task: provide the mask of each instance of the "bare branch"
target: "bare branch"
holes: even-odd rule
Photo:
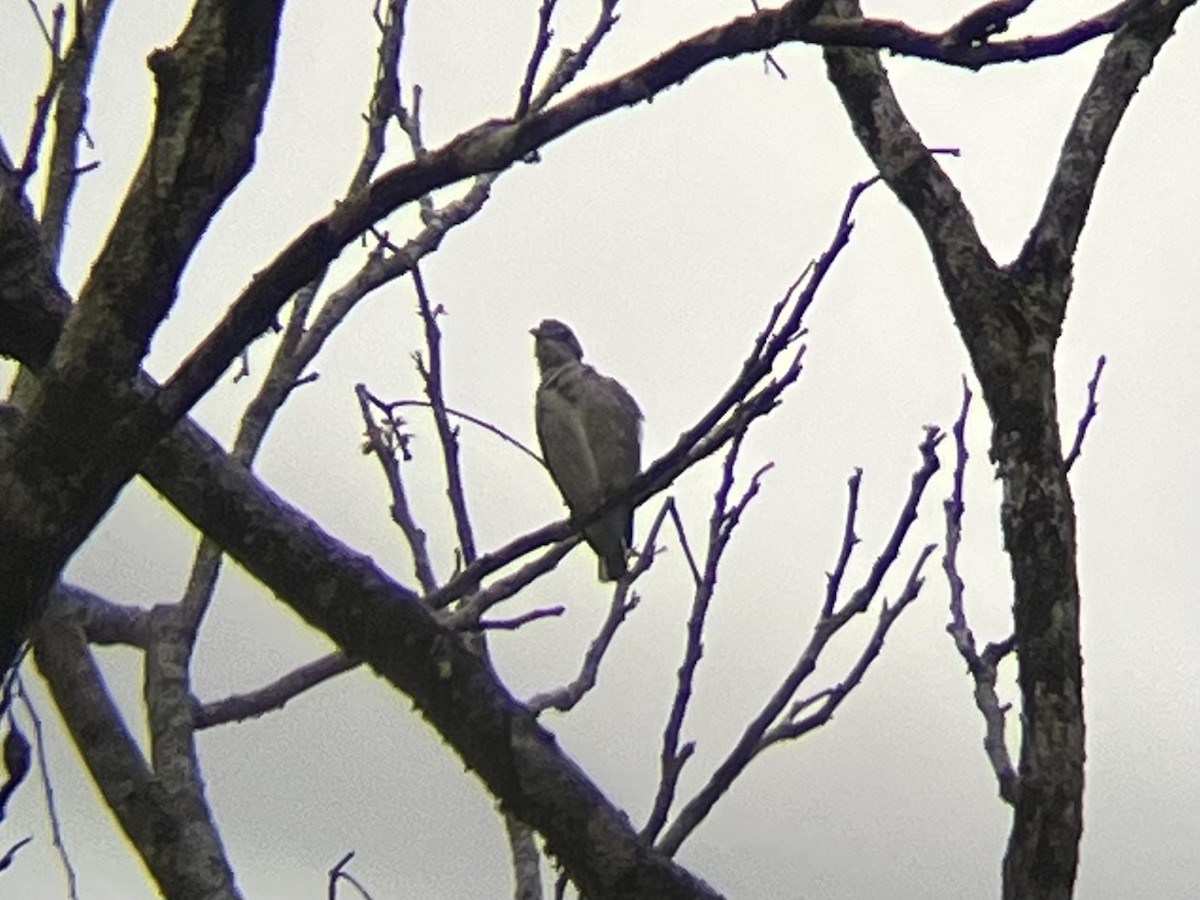
[[[0,858],[0,871],[7,869],[15,859],[16,853],[33,840],[33,836],[28,836],[15,842]]]
[[[83,627],[89,641],[101,645],[123,644],[144,649],[149,643],[149,616],[147,611],[139,607],[113,602],[96,593],[75,585],[60,582],[53,590],[52,601],[64,611],[77,619]]]
[[[513,118],[520,119],[528,113],[534,84],[541,62],[554,34],[550,27],[550,22],[557,0],[543,0],[539,12],[538,28],[533,49],[527,64],[525,76],[520,89],[517,107]]]
[[[557,606],[535,609],[508,619],[498,619],[478,620],[469,630],[477,631],[498,630],[515,630],[532,621],[552,617],[558,617],[564,614],[566,608],[561,605]]]
[[[390,511],[392,519],[400,528],[410,549],[417,580],[427,594],[437,589],[437,582],[429,555],[427,536],[417,523],[411,511],[396,455],[398,447],[407,457],[407,442],[398,429],[400,425],[392,416],[389,408],[386,412],[388,431],[383,432],[374,421],[370,407],[383,405],[367,391],[364,384],[358,384],[355,388],[366,432],[366,449],[374,454],[385,474],[391,497]]]
[[[371,896],[360,882],[346,871],[346,867],[355,855],[354,851],[350,851],[329,870],[328,893],[329,900],[337,900],[337,886],[340,881],[344,881],[352,886],[364,900],[372,900]]]
[[[1011,20],[1027,10],[1033,0],[994,0],[969,13],[944,33],[943,41],[949,45],[962,46],[978,46],[984,44],[991,38],[1008,30]]]
[[[664,509],[670,517],[675,529],[695,587],[699,587],[702,580],[702,576],[690,545],[686,530],[683,523],[675,501],[673,497],[668,497]]]
[[[234,440],[232,458],[250,468],[275,417],[296,387],[314,379],[316,374],[300,375],[322,346],[322,339],[305,340],[309,312],[327,273],[323,268],[294,295],[286,326],[259,391],[247,406]],[[396,74],[404,35],[405,0],[391,0],[386,16],[379,20],[381,33],[379,42],[377,75],[368,109],[366,142],[346,191],[347,197],[365,185],[377,167],[385,146],[384,134],[397,96]],[[181,604],[194,632],[198,627],[211,602],[221,567],[221,550],[215,543],[205,538],[199,543]],[[243,366],[248,370],[249,349],[242,350]]]
[[[68,900],[78,900],[77,878],[63,839],[61,821],[56,804],[46,756],[46,740],[41,720],[18,674],[14,672],[14,676],[17,680],[17,692],[23,704],[26,714],[33,725],[34,737],[34,746],[41,782],[43,795],[51,828],[52,840],[65,876]]]
[[[451,427],[447,416],[442,381],[441,333],[437,323],[438,315],[444,312],[440,304],[435,310],[431,304],[419,267],[414,265],[411,272],[417,295],[419,312],[424,326],[429,362],[426,367],[418,356],[417,363],[437,428],[447,483],[447,493],[463,560],[468,564],[474,561],[477,555],[459,460],[459,448],[456,429]]]
[[[567,685],[536,695],[526,703],[536,715],[551,707],[565,713],[570,710],[596,685],[600,665],[619,627],[640,602],[639,597],[631,592],[636,581],[653,565],[658,534],[669,512],[674,512],[674,501],[669,497],[663,504],[653,522],[634,565],[615,585],[608,615],[585,655],[578,676]]]
[[[848,480],[849,494],[846,519],[841,549],[833,571],[827,575],[827,585],[826,596],[822,609],[822,615],[826,617],[832,616],[844,575],[854,548],[861,541],[855,531],[855,523],[858,510],[858,501],[862,477],[862,468],[856,468]]]
[[[515,595],[535,580],[557,567],[559,563],[582,539],[578,536],[573,536],[557,543],[536,559],[526,564],[510,575],[495,579],[486,589],[477,591],[455,606],[444,619],[449,627],[462,631],[468,631],[474,628],[484,612]]]
[[[231,722],[244,721],[284,707],[290,700],[330,679],[359,666],[362,661],[354,660],[339,652],[335,652],[299,667],[276,680],[254,691],[229,697],[199,705],[193,710],[192,721],[195,729],[200,730]]]
[[[1,173],[8,176],[5,180],[15,182],[14,187],[23,188],[24,184],[35,172],[48,117],[65,70],[60,52],[65,11],[63,5],[56,5],[53,11],[53,23],[49,31],[36,5],[30,3],[50,50],[50,70],[45,87],[36,100],[34,116],[24,154],[19,166],[11,172]]]
[[[279,8],[255,4],[224,9],[219,0],[198,2],[175,47],[152,56],[159,83],[156,123],[143,162],[71,315],[67,318],[53,355],[32,389],[23,424],[5,452],[2,465],[7,501],[0,509],[0,580],[14,589],[2,618],[32,619],[33,611],[54,583],[64,563],[109,507],[145,452],[163,436],[162,426],[144,418],[152,407],[132,386],[150,339],[175,298],[179,274],[214,213],[249,168],[273,71]],[[0,627],[0,668],[11,660],[7,627]],[[229,91],[228,84],[244,84],[245,90]]]
[[[842,607],[830,615],[820,614],[807,645],[779,687],[745,729],[741,737],[704,786],[681,810],[656,846],[668,856],[673,856],[758,753],[774,742],[784,738],[788,729],[797,730],[808,721],[776,723],[800,686],[814,670],[819,656],[830,639],[857,615],[867,610],[886,572],[896,560],[906,536],[917,516],[917,507],[928,483],[940,466],[935,450],[943,435],[935,428],[927,426],[925,438],[920,446],[922,465],[913,476],[909,495],[898,517],[892,534],[866,581]],[[855,667],[842,686],[832,688],[826,701],[830,715],[849,689],[856,685],[877,653],[885,634],[901,611],[914,599],[921,586],[920,569],[934,547],[925,547],[913,568],[900,599],[894,607],[883,606],[875,632]]]
[[[567,87],[586,66],[602,40],[615,25],[619,18],[614,13],[618,0],[600,0],[600,9],[597,20],[592,29],[577,50],[563,50],[558,63],[535,98],[529,103],[529,111],[540,112],[553,98]]]
[[[79,176],[95,167],[96,162],[80,167],[78,155],[78,140],[81,136],[91,145],[85,124],[90,77],[112,0],[92,0],[86,4],[76,3],[75,34],[70,48],[62,61],[62,78],[55,109],[54,130],[40,221],[48,258],[56,262],[60,257],[67,216]]]
[[[1070,472],[1074,464],[1081,454],[1083,443],[1090,425],[1099,410],[1096,400],[1100,377],[1106,364],[1106,357],[1102,355],[1098,357],[1093,377],[1087,384],[1088,396],[1086,408],[1079,422],[1073,444],[1064,461],[1065,471]]]
[[[676,690],[664,730],[660,758],[660,780],[650,815],[641,833],[644,840],[652,845],[664,826],[676,793],[679,775],[695,747],[690,742],[680,750],[680,737],[689,702],[692,695],[695,674],[703,652],[703,636],[707,613],[716,588],[719,566],[725,551],[743,512],[760,488],[762,475],[771,467],[769,463],[755,472],[741,498],[731,507],[728,503],[735,479],[735,469],[745,435],[744,431],[733,436],[726,453],[710,519],[704,573],[697,583],[688,622],[684,658],[678,671]]]
[[[268,328],[282,302],[374,223],[402,206],[467,177],[502,170],[586,122],[621,107],[645,102],[713,62],[795,41],[842,47],[877,47],[970,68],[1017,59],[1025,60],[1062,53],[1119,26],[1124,5],[1055,36],[967,47],[942,45],[941,36],[916,31],[899,22],[829,17],[811,18],[810,4],[793,1],[781,10],[767,9],[697,34],[631,71],[523,119],[488,121],[462,134],[443,147],[387,173],[307,229],[263,270],[230,308],[226,316],[169,381],[158,404],[160,416],[172,422],[189,409],[249,341]],[[600,22],[611,26],[613,0],[605,0]],[[592,49],[585,43],[577,57],[582,58]],[[578,71],[575,59],[567,69]]]
[[[543,894],[539,852],[535,832],[510,816],[504,816],[511,851],[516,887],[515,900],[542,900]]]
[[[360,656],[410,696],[465,760],[515,813],[548,836],[573,879],[586,890],[616,878],[635,878],[660,897],[713,896],[686,873],[656,855],[633,850],[638,840],[625,819],[583,775],[572,767],[548,737],[495,681],[491,669],[452,632],[437,624],[417,597],[387,577],[372,562],[338,543],[308,519],[262,487],[245,468],[232,461],[203,433],[185,421],[142,464],[149,480],[201,528],[313,625],[326,633],[351,655]],[[674,473],[665,468],[648,473],[668,483],[679,471],[720,448],[749,421],[769,411],[799,374],[803,348],[793,348],[801,317],[830,266],[850,236],[850,202],[835,237],[787,317],[763,343],[764,352],[745,367],[761,386],[748,396],[736,392],[724,398],[694,434],[683,436],[687,450]],[[552,791],[535,790],[538,779],[514,784],[509,775],[515,770],[556,773]],[[559,540],[575,533],[570,523],[563,522],[537,533],[528,542],[534,547],[557,527]],[[584,831],[560,811],[584,806],[591,810]],[[779,377],[768,379],[778,355],[790,350],[791,359]],[[138,396],[149,397],[153,382],[139,376]],[[603,870],[595,867],[597,841],[606,846]],[[214,496],[238,498],[236,503],[213,503]],[[615,858],[631,860],[629,866],[612,864]]]
[[[1012,638],[998,644],[989,644],[981,656],[977,651],[975,638],[966,621],[964,606],[965,585],[958,569],[958,550],[961,544],[964,509],[963,492],[966,465],[969,457],[965,441],[965,427],[972,394],[964,377],[962,407],[953,429],[956,449],[956,459],[951,496],[945,501],[946,541],[943,565],[949,588],[950,622],[946,627],[973,680],[975,703],[985,722],[984,748],[998,783],[1000,797],[1009,805],[1015,804],[1019,788],[1019,777],[1011,762],[1005,738],[1005,717],[1009,705],[1000,703],[996,692],[997,668],[1000,661],[1016,644]]]
[[[152,772],[112,701],[88,645],[80,623],[52,608],[40,622],[34,638],[35,658],[75,744],[104,799],[164,895],[228,897],[233,883],[232,873],[222,855],[211,846],[212,823],[205,808],[184,810],[175,803],[171,788],[163,785],[159,773]],[[203,867],[191,861],[205,859]]]
[[[1069,266],[1077,245],[1105,159],[1121,119],[1144,78],[1148,75],[1159,50],[1172,35],[1179,16],[1196,0],[1165,0],[1151,3],[1127,0],[1111,11],[1119,28],[1110,41],[1077,110],[1062,149],[1056,169],[1037,221],[1033,226],[1013,268],[1025,278],[1041,278],[1048,268],[1059,273]],[[1060,306],[1065,313],[1066,296],[1061,298]]]
[[[570,711],[596,684],[600,664],[617,630],[631,611],[637,607],[639,601],[636,595],[629,597],[630,581],[628,576],[619,580],[614,588],[608,614],[597,636],[591,643],[585,655],[579,675],[568,684],[555,690],[535,695],[526,704],[536,715],[550,708],[565,712]]]
[[[460,419],[480,427],[513,446],[538,463],[541,468],[545,470],[545,462],[537,452],[507,432],[495,425],[482,419],[460,410],[445,406],[444,411],[449,416]],[[431,409],[433,405],[427,401],[403,399],[386,403],[378,401],[380,408],[390,411],[397,408],[416,407]]]
[[[859,685],[867,670],[881,652],[886,635],[900,614],[917,596],[924,582],[921,572],[926,561],[937,547],[931,543],[923,548],[914,564],[904,587],[895,604],[890,605],[884,600],[881,605],[875,630],[851,670],[841,682],[793,705],[782,722],[769,730],[763,735],[761,747],[765,748],[775,743],[795,739],[827,723],[848,694]],[[798,715],[806,709],[819,703],[818,710],[799,720]]]

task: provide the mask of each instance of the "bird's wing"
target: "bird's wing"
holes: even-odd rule
[[[622,491],[640,472],[641,413],[635,401],[620,383],[613,379],[601,375],[588,367],[582,367],[586,370],[583,376],[584,386],[582,407],[585,433],[595,459],[601,493],[606,496]]]
[[[537,391],[535,409],[536,427],[544,458],[552,477],[570,508],[576,512],[584,512],[600,503],[604,497],[596,461],[585,426],[583,407],[584,386],[580,363],[556,371],[553,376],[544,379]]]

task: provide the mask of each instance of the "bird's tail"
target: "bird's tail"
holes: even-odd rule
[[[601,582],[610,582],[615,581],[626,574],[628,570],[626,549],[622,543],[618,551],[609,553],[598,557],[598,577]]]

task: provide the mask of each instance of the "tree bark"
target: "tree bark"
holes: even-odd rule
[[[1183,11],[1196,0],[1141,4],[1114,35],[1077,112],[1041,214],[1016,262],[999,267],[983,244],[960,194],[901,110],[876,50],[826,48],[827,70],[866,152],[923,232],[989,410],[993,426],[991,455],[1003,487],[1001,522],[1014,585],[1014,620],[1023,723],[1019,778],[1011,832],[1003,867],[1005,900],[1068,900],[1073,892],[1082,827],[1085,742],[1074,509],[1059,434],[1054,358],[1071,288],[1072,260],[1109,143],[1130,100]],[[835,0],[826,9],[850,20],[862,16],[857,0]]]

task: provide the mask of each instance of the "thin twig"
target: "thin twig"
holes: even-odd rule
[[[764,53],[764,73],[768,73],[773,69],[779,76],[783,80],[787,80],[788,77],[786,72],[777,61],[768,49]],[[761,12],[761,7],[758,0],[751,0],[751,4],[756,13]]]
[[[480,631],[491,630],[515,630],[532,621],[552,617],[558,617],[564,615],[565,607],[561,605],[550,607],[538,608],[508,619],[490,619],[477,621],[470,630]]]
[[[710,519],[704,574],[697,582],[687,626],[684,658],[678,671],[675,694],[664,730],[660,758],[660,779],[652,809],[640,836],[652,845],[664,826],[676,793],[679,778],[686,762],[694,751],[694,743],[689,742],[680,749],[680,736],[693,690],[695,674],[703,653],[703,637],[707,613],[716,589],[719,566],[732,535],[746,508],[759,491],[762,477],[772,464],[764,465],[752,475],[748,486],[738,501],[730,506],[729,499],[735,480],[735,469],[745,435],[744,430],[733,438],[726,453]]]
[[[883,577],[897,559],[905,538],[917,516],[917,508],[929,482],[940,466],[936,450],[943,436],[938,429],[927,425],[925,438],[919,447],[923,464],[913,475],[909,495],[897,518],[892,534],[864,583],[840,609],[835,608],[831,615],[824,614],[824,605],[807,645],[792,668],[703,787],[681,810],[655,847],[671,857],[706,816],[758,753],[771,744],[785,739],[787,729],[802,735],[801,723],[778,721],[800,686],[816,668],[817,661],[829,640],[856,616],[868,610]],[[859,681],[877,655],[885,635],[898,616],[916,596],[922,584],[919,573],[925,560],[934,548],[928,545],[921,553],[910,574],[900,600],[893,606],[883,605],[875,632],[843,685],[831,689],[829,713]]]
[[[429,359],[427,367],[418,355],[416,361],[434,417],[442,453],[447,485],[447,493],[450,503],[462,558],[465,564],[473,562],[477,555],[474,536],[466,500],[465,488],[460,466],[457,429],[451,427],[446,410],[442,380],[441,333],[436,320],[445,311],[439,304],[436,309],[431,304],[419,266],[414,265],[411,273],[417,296],[420,316],[423,322]]]
[[[331,868],[328,873],[328,900],[337,900],[337,885],[339,881],[345,881],[357,890],[364,900],[372,900],[371,896],[360,882],[347,872],[345,868],[355,855],[354,851],[350,851]]]
[[[34,744],[42,786],[43,795],[51,827],[52,841],[59,858],[67,883],[67,900],[78,900],[77,878],[63,839],[60,819],[54,797],[54,791],[50,779],[45,749],[46,741],[41,721],[31,701],[19,675],[16,676],[17,690],[27,715],[32,723],[35,737]]]
[[[380,405],[361,382],[355,388],[366,433],[366,449],[373,453],[385,474],[391,497],[390,511],[393,520],[401,530],[409,548],[416,576],[426,594],[437,589],[437,581],[429,554],[427,535],[418,525],[411,511],[396,454],[398,448],[408,457],[406,436],[399,431],[399,422],[387,411],[387,431],[380,429],[371,415],[370,405]]]
[[[50,70],[45,86],[35,102],[35,110],[21,163],[13,174],[19,185],[23,185],[35,172],[49,114],[65,72],[65,66],[61,51],[62,32],[65,15],[64,7],[59,3],[52,11],[53,23],[49,32],[34,2],[29,4],[35,13],[51,53]]]
[[[534,46],[527,63],[525,76],[520,91],[514,118],[521,119],[529,112],[531,96],[541,62],[554,34],[550,27],[550,22],[557,0],[544,0],[539,10],[538,28]]]
[[[674,504],[669,497],[663,504],[655,518],[633,566],[615,585],[608,614],[597,635],[590,644],[581,664],[579,674],[567,685],[536,695],[526,703],[536,714],[550,708],[565,712],[573,708],[596,684],[601,663],[615,636],[617,630],[631,611],[639,604],[639,597],[631,592],[633,585],[653,564],[656,555],[655,548],[660,530]]]
[[[1087,384],[1088,392],[1087,405],[1078,425],[1073,445],[1064,461],[1065,471],[1070,472],[1074,464],[1081,454],[1083,443],[1090,425],[1098,411],[1098,404],[1096,399],[1100,378],[1106,363],[1106,355],[1100,355],[1097,361],[1093,377]]]
[[[40,221],[44,247],[49,258],[56,264],[60,258],[69,209],[81,175],[100,165],[96,160],[84,165],[79,164],[79,137],[91,149],[95,146],[86,126],[89,85],[112,0],[91,0],[85,4],[78,0],[74,5],[74,35],[70,47],[61,62],[62,76],[55,105],[54,134],[49,153]]]
[[[542,88],[528,105],[528,112],[537,113],[544,109],[551,100],[569,85],[586,66],[597,48],[603,39],[618,21],[615,11],[618,0],[601,0],[599,15],[590,33],[576,50],[564,50],[556,66],[547,78]]]
[[[965,585],[957,566],[958,552],[961,542],[964,510],[963,491],[966,465],[969,458],[965,440],[965,427],[972,395],[964,376],[962,405],[953,429],[956,448],[956,461],[951,495],[944,503],[946,526],[946,541],[943,565],[949,588],[950,621],[946,627],[974,682],[974,698],[985,724],[984,748],[996,778],[1001,798],[1010,805],[1015,804],[1019,785],[1019,777],[1012,764],[1005,739],[1005,715],[1008,707],[1000,703],[995,689],[998,663],[1015,647],[1015,639],[1010,638],[997,644],[989,644],[982,655],[978,654],[975,638],[966,621],[964,602]]]
[[[855,523],[858,510],[858,501],[862,477],[862,468],[856,468],[848,480],[849,496],[847,504],[847,513],[840,553],[833,571],[827,575],[827,585],[826,596],[822,609],[822,615],[826,617],[832,616],[840,590],[841,584],[854,548],[860,541],[855,530]]]
[[[473,630],[483,613],[518,593],[535,580],[554,569],[581,540],[580,536],[574,536],[553,546],[540,556],[510,575],[495,579],[484,589],[476,592],[454,607],[445,620],[450,627],[466,631]]]
[[[589,646],[577,677],[568,684],[554,690],[536,695],[527,701],[527,706],[536,714],[550,708],[565,712],[570,711],[596,685],[600,664],[618,629],[628,615],[638,604],[638,596],[629,597],[629,580],[623,577],[616,583],[608,613],[600,630]]]
[[[519,450],[532,459],[545,469],[545,462],[538,453],[522,442],[494,424],[470,414],[445,405],[444,410],[447,415],[463,420],[486,430]],[[418,407],[432,410],[432,405],[427,401],[411,399],[403,399],[390,402],[374,401],[380,408],[387,410],[409,407]]]
[[[281,709],[292,699],[320,684],[360,665],[360,661],[354,660],[339,652],[335,652],[303,665],[258,689],[247,693],[234,695],[198,706],[193,713],[193,726],[198,730],[256,717],[271,711]]]
[[[848,694],[860,684],[867,670],[881,652],[886,635],[902,611],[916,599],[924,583],[921,573],[925,563],[937,547],[933,543],[922,548],[897,601],[890,605],[884,600],[881,605],[876,627],[851,670],[841,682],[795,704],[789,709],[784,721],[763,734],[761,747],[765,748],[775,743],[795,739],[827,723]],[[797,718],[803,710],[820,702],[818,710],[801,719]]]

